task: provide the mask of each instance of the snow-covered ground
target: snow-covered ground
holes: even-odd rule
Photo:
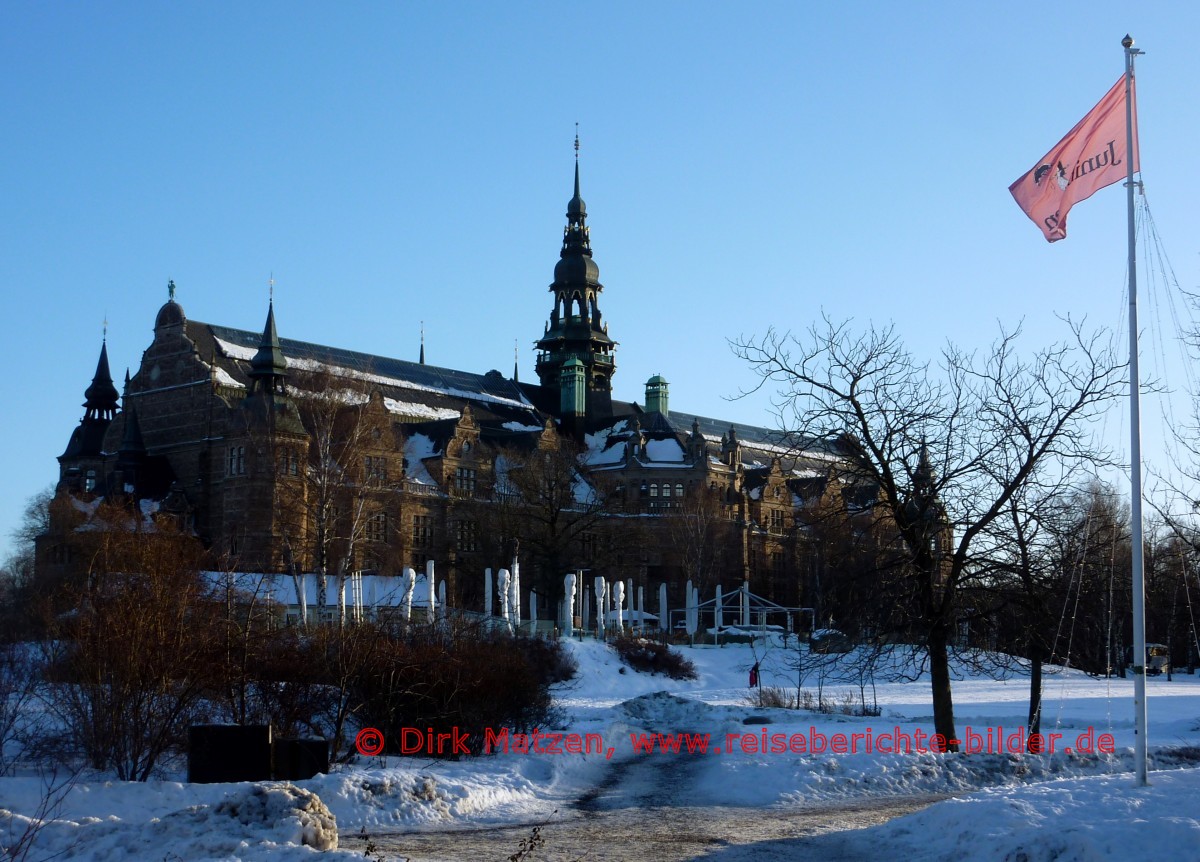
[[[1005,750],[1025,722],[1029,680],[1020,667],[997,676],[957,662],[954,692],[957,735],[983,749],[967,755],[913,750],[931,747],[932,719],[928,679],[896,653],[876,674],[875,694],[881,715],[864,716],[751,706],[747,678],[751,665],[760,664],[763,685],[794,689],[799,675],[794,649],[732,646],[682,649],[700,673],[696,680],[676,681],[627,670],[608,646],[591,640],[570,643],[579,664],[578,677],[555,690],[566,717],[565,737],[540,737],[527,752],[512,738],[509,752],[451,762],[415,757],[366,759],[312,780],[289,784],[189,785],[176,780],[135,783],[84,780],[68,791],[29,859],[60,853],[64,859],[274,860],[315,854],[362,858],[336,846],[336,835],[542,822],[556,809],[567,810],[603,785],[620,794],[622,769],[654,757],[671,779],[669,804],[790,808],[869,797],[951,794],[958,796],[906,817],[841,838],[843,859],[896,847],[893,859],[1138,859],[1150,840],[1160,859],[1200,857],[1200,676],[1149,680],[1150,741],[1156,768],[1149,788],[1133,788],[1131,681],[1094,679],[1074,670],[1046,676],[1043,733],[1056,735],[1053,754],[1035,756]],[[37,777],[0,778],[0,817],[0,839],[23,830],[44,794]],[[824,696],[836,705],[861,696],[857,685],[835,682],[825,669]],[[814,657],[805,657],[804,687],[814,693],[821,673]],[[571,733],[598,751],[566,754]],[[1106,739],[1110,735],[1115,753],[1078,750]],[[698,733],[689,741],[653,734]],[[641,793],[664,793],[665,785],[638,788]],[[656,750],[635,754],[634,739]],[[822,660],[854,663],[854,654]],[[886,674],[912,681],[880,682]],[[679,741],[679,754],[660,750]]]

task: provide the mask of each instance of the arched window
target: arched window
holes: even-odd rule
[[[671,498],[671,486],[669,482],[665,482],[663,485],[662,496],[665,498]]]
[[[675,493],[677,497],[684,497],[684,489],[682,483],[676,483],[675,488]]]
[[[650,483],[650,497],[658,497],[658,487],[657,483]]]

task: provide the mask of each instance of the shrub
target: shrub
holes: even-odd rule
[[[688,680],[698,678],[693,663],[679,653],[660,643],[639,638],[622,636],[610,643],[626,665],[637,671],[664,675],[677,680]]]
[[[516,642],[533,668],[546,683],[551,684],[568,681],[576,675],[577,665],[569,651],[565,649],[560,641],[541,637],[531,637],[529,638],[519,638]]]
[[[474,755],[482,751],[485,730],[506,728],[518,733],[554,726],[560,717],[554,709],[548,686],[574,674],[574,662],[559,643],[536,638],[518,638],[476,629],[461,629],[452,633],[437,624],[410,627],[400,638],[389,641],[351,682],[351,700],[362,705],[358,713],[362,724],[382,730],[389,752],[398,752],[404,728],[441,733],[456,731],[467,736],[467,746]],[[443,751],[440,756],[457,757],[455,752]],[[439,756],[439,752],[421,752],[425,755]]]

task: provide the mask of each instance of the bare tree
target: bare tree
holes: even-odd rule
[[[776,404],[784,429],[800,439],[818,438],[838,444],[843,455],[838,468],[850,482],[868,482],[877,489],[876,516],[892,524],[906,596],[901,609],[922,639],[930,661],[935,731],[949,743],[956,739],[948,651],[955,636],[957,598],[964,582],[972,575],[978,546],[987,543],[986,529],[1005,512],[1010,497],[1036,478],[1040,469],[1069,469],[1098,460],[1087,426],[1119,393],[1124,370],[1101,333],[1089,334],[1068,320],[1069,338],[1024,358],[1017,354],[1018,331],[1003,331],[988,351],[978,356],[948,344],[937,367],[914,359],[891,327],[855,333],[848,324],[825,319],[800,337],[769,331],[762,339],[740,338],[732,348],[761,377],[759,385],[781,384]]]
[[[301,587],[297,573],[308,565],[318,576],[318,605],[327,607],[331,577],[337,597],[343,597],[348,576],[368,562],[368,540],[372,538],[372,519],[387,518],[402,471],[401,459],[394,453],[404,451],[380,395],[360,377],[337,376],[327,369],[294,374],[293,398],[308,437],[307,451],[300,453],[285,448],[274,455],[283,479],[275,484],[277,505],[281,513],[281,536],[285,562],[293,574],[298,595]]]
[[[728,520],[724,517],[718,492],[699,483],[687,491],[678,509],[668,511],[664,517],[673,550],[686,579],[690,579],[703,595],[708,595],[719,581],[720,575],[725,569],[730,541]]]
[[[494,559],[505,565],[511,557],[513,539],[519,539],[521,556],[533,563],[533,580],[525,582],[550,602],[562,598],[564,573],[575,569],[586,556],[594,561],[602,548],[613,554],[613,535],[626,525],[616,523],[620,498],[613,481],[605,473],[586,473],[571,441],[545,436],[534,450],[506,449],[498,450],[495,487],[492,499],[476,503],[474,510],[476,520],[482,525]]]
[[[94,769],[113,769],[121,780],[148,780],[163,754],[180,743],[187,725],[199,715],[203,696],[210,688],[215,656],[211,637],[217,629],[212,604],[200,574],[203,552],[198,542],[166,523],[146,525],[139,516],[113,504],[103,504],[94,523],[110,526],[96,531],[86,585],[81,588],[68,587],[74,612],[54,616],[48,623],[49,638],[43,642],[47,671],[53,683],[49,706],[84,751]]]
[[[1069,612],[1075,621],[1071,598],[1078,599],[1083,586],[1076,581],[1080,570],[1072,540],[1078,529],[1075,516],[1081,494],[1067,484],[1067,477],[1062,476],[1060,485],[1049,487],[1024,486],[1007,501],[1004,516],[995,520],[988,528],[987,559],[979,559],[980,573],[970,601],[996,621],[998,644],[1029,660],[1030,686],[1027,731],[1030,741],[1041,731],[1043,672],[1046,661],[1061,661],[1058,650],[1065,648],[1073,634],[1063,626]],[[993,652],[989,656],[1004,661],[1005,655]],[[1038,753],[1037,747],[1031,742],[1030,752]]]

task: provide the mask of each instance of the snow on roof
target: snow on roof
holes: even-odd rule
[[[802,449],[792,446],[786,446],[739,437],[738,441],[743,450],[747,449],[765,453],[784,455],[813,460],[838,460],[838,455],[816,449]],[[704,439],[708,442],[719,444],[723,442],[722,436],[703,434]]]
[[[610,441],[614,429],[605,429],[598,433],[585,435],[585,441],[586,451],[582,458],[582,462],[588,466],[604,466],[618,464],[623,461],[625,452],[624,440]]]
[[[409,481],[436,486],[437,484],[433,479],[422,461],[437,454],[437,450],[433,440],[426,435],[417,433],[408,437],[405,443],[404,456],[407,462],[406,477]]]
[[[659,440],[648,440],[645,445],[645,452],[651,462],[683,462],[685,453],[677,440],[673,438]]]
[[[584,479],[577,473],[572,485],[572,490],[575,501],[581,505],[591,505],[599,501],[595,490],[591,484]]]
[[[251,361],[257,353],[257,349],[241,346],[214,336],[215,342],[222,351],[224,355],[230,358],[246,361]]]
[[[515,421],[509,421],[500,426],[507,430],[519,433],[524,432],[541,432],[544,426],[536,425],[530,425]]]
[[[241,383],[234,378],[223,368],[218,365],[215,369],[215,378],[218,384],[229,387],[244,389],[245,385]]]
[[[486,390],[495,388],[486,376],[374,356],[286,339],[280,339],[289,368],[313,371],[327,371],[335,376],[388,386],[529,410],[533,405],[518,388],[501,377],[498,381],[501,389],[514,395],[510,397]],[[260,334],[212,324],[196,324],[208,327],[216,343],[228,358],[249,362],[256,354]],[[380,373],[368,368],[384,368],[393,373]],[[241,345],[230,339],[241,339]],[[356,369],[355,364],[364,366]]]
[[[519,400],[477,391],[472,391],[454,387],[441,387],[425,385],[399,377],[361,371],[332,363],[305,358],[288,358],[288,362],[291,367],[309,371],[326,371],[333,375],[393,387],[445,395],[458,398],[521,408],[528,408],[533,405],[522,394]]]
[[[384,397],[383,402],[386,409],[391,413],[421,421],[454,419],[458,419],[461,415],[461,411],[450,408],[444,408],[434,407],[416,402],[402,401],[388,397]]]

